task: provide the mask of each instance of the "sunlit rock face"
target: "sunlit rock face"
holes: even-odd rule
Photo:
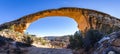
[[[98,30],[106,34],[110,33],[114,31],[118,31],[120,28],[120,20],[117,18],[111,16],[107,14],[97,11],[89,9],[79,8],[70,7],[66,7],[64,8],[52,9],[41,11],[39,11],[39,12],[24,16],[16,20],[2,24],[0,26],[0,30],[5,29],[11,29],[9,28],[13,27],[13,30],[23,33],[24,33],[27,28],[28,28],[31,23],[42,18],[52,16],[66,16],[73,19],[77,22],[78,26],[78,28],[83,34],[90,29],[93,29]]]

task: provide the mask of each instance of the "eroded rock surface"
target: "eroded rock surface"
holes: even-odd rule
[[[120,28],[120,20],[118,18],[108,15],[108,14],[93,10],[89,9],[80,8],[68,7],[64,7],[66,8],[51,9],[42,11],[28,15],[22,17],[17,19],[18,20],[16,20],[2,24],[0,26],[0,30],[5,29],[11,29],[11,28],[16,31],[23,33],[29,26],[31,23],[39,19],[50,16],[65,16],[69,17],[73,19],[78,23],[78,27],[81,32],[85,33],[87,30],[92,29],[98,30],[106,34],[110,33],[114,31],[118,31]]]
[[[114,53],[112,54],[116,53],[114,54],[120,54],[120,31],[118,32],[114,32],[106,36],[105,36],[104,40],[102,39],[100,39],[104,41],[98,42],[99,44],[99,46],[96,50],[95,48],[94,54],[105,54]],[[105,40],[105,38],[106,38],[106,39]]]

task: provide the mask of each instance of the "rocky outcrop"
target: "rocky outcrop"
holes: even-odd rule
[[[0,36],[7,38],[10,38],[16,41],[23,42],[24,42],[23,39],[25,38],[25,34],[19,33],[21,32],[17,32],[7,29],[3,29],[5,30],[0,31]]]
[[[0,54],[26,54],[27,50],[26,47],[28,47],[25,43],[22,43],[22,42],[17,42],[16,41],[10,38],[7,38],[0,35]],[[23,47],[23,46],[25,46]],[[18,44],[19,43],[19,44]],[[29,47],[30,47],[30,46]]]
[[[17,42],[11,39],[11,42],[9,38],[1,37],[0,35],[0,54],[73,54],[72,50],[68,49],[62,49],[48,48],[42,48],[33,46],[29,46],[28,48],[28,45],[27,47],[25,43]],[[18,45],[18,43],[19,43],[19,44]],[[24,47],[23,48],[23,46],[24,46]]]
[[[0,54],[73,54],[72,51],[73,50],[68,49],[64,49],[60,48],[58,49],[52,48],[48,45],[43,46],[45,45],[41,45],[41,42],[38,40],[36,40],[32,41],[35,42],[31,45],[26,42],[24,42],[24,37],[26,39],[24,35],[26,34],[21,34],[21,33],[6,29],[2,31],[0,31]],[[39,38],[37,39],[39,39],[41,38],[35,37],[35,39]],[[34,37],[30,37],[33,38],[34,39]],[[42,38],[41,40],[43,41]]]
[[[98,42],[98,46],[94,51],[93,53],[96,54],[120,54],[120,31],[118,32],[113,32],[113,33],[108,35],[104,37]]]
[[[28,15],[22,17],[16,20],[2,24],[0,26],[0,30],[4,29],[8,28],[6,29],[11,29],[11,28],[16,31],[23,33],[29,26],[31,23],[39,19],[50,16],[65,16],[69,17],[73,19],[78,23],[78,27],[80,31],[84,34],[87,30],[92,29],[98,30],[106,34],[110,33],[114,31],[118,31],[120,28],[120,21],[119,19],[109,15],[108,14],[93,10],[89,9],[79,8],[69,7],[65,7],[67,8],[52,9],[42,11]]]

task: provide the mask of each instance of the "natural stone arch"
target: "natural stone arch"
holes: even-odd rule
[[[78,31],[77,22],[73,19],[68,17],[60,16],[51,16],[49,17],[45,17],[36,21],[35,20],[32,24],[31,22],[30,26],[26,29],[25,33],[36,34],[43,36],[57,36],[59,33],[60,35],[59,36],[66,35],[67,34],[71,34],[77,31]],[[57,31],[59,32],[56,32]]]
[[[119,30],[120,28],[120,20],[117,18],[113,17],[109,15],[108,14],[93,10],[89,9],[79,8],[69,7],[65,7],[67,8],[52,9],[42,11],[35,13],[25,16],[13,21],[5,23],[1,25],[0,24],[0,28],[5,29],[9,29],[12,25],[14,28],[13,30],[23,33],[29,26],[31,23],[41,18],[52,16],[66,16],[73,19],[77,22],[78,26],[78,29],[83,33],[84,33],[90,29],[93,29],[98,30],[104,33],[107,33]]]

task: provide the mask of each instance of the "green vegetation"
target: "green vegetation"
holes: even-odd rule
[[[82,34],[81,36],[79,31],[76,31],[75,34],[70,36],[70,41],[69,39],[70,43],[68,46],[68,48],[74,49],[78,49],[82,47],[83,43],[82,38]]]
[[[35,43],[43,45],[49,44],[47,43],[49,42],[41,37],[33,37],[33,39],[34,43]]]
[[[95,43],[97,43],[103,36],[104,35],[97,30],[91,30],[93,29],[89,30],[86,32],[86,35],[84,39],[83,40],[84,44],[83,45],[87,52],[91,47],[94,47]]]
[[[29,36],[24,36],[24,38],[22,40],[24,43],[31,44],[33,43],[33,39]]]
[[[12,25],[11,27],[10,25],[10,30],[14,30],[14,25]]]
[[[41,37],[37,37],[36,35],[32,35],[27,32],[27,33],[22,36],[24,37],[20,39],[22,39],[22,42],[29,44],[35,43],[38,44],[44,45],[48,44],[48,41]]]
[[[99,41],[103,36],[104,35],[97,30],[91,30],[93,29],[89,30],[88,30],[85,35],[85,37],[84,39],[82,35],[81,35],[79,31],[77,31],[74,33],[75,34],[70,36],[70,41],[69,39],[70,43],[70,45],[69,43],[68,48],[74,49],[78,49],[82,48],[86,49],[87,52],[90,48],[94,47],[95,43]]]

